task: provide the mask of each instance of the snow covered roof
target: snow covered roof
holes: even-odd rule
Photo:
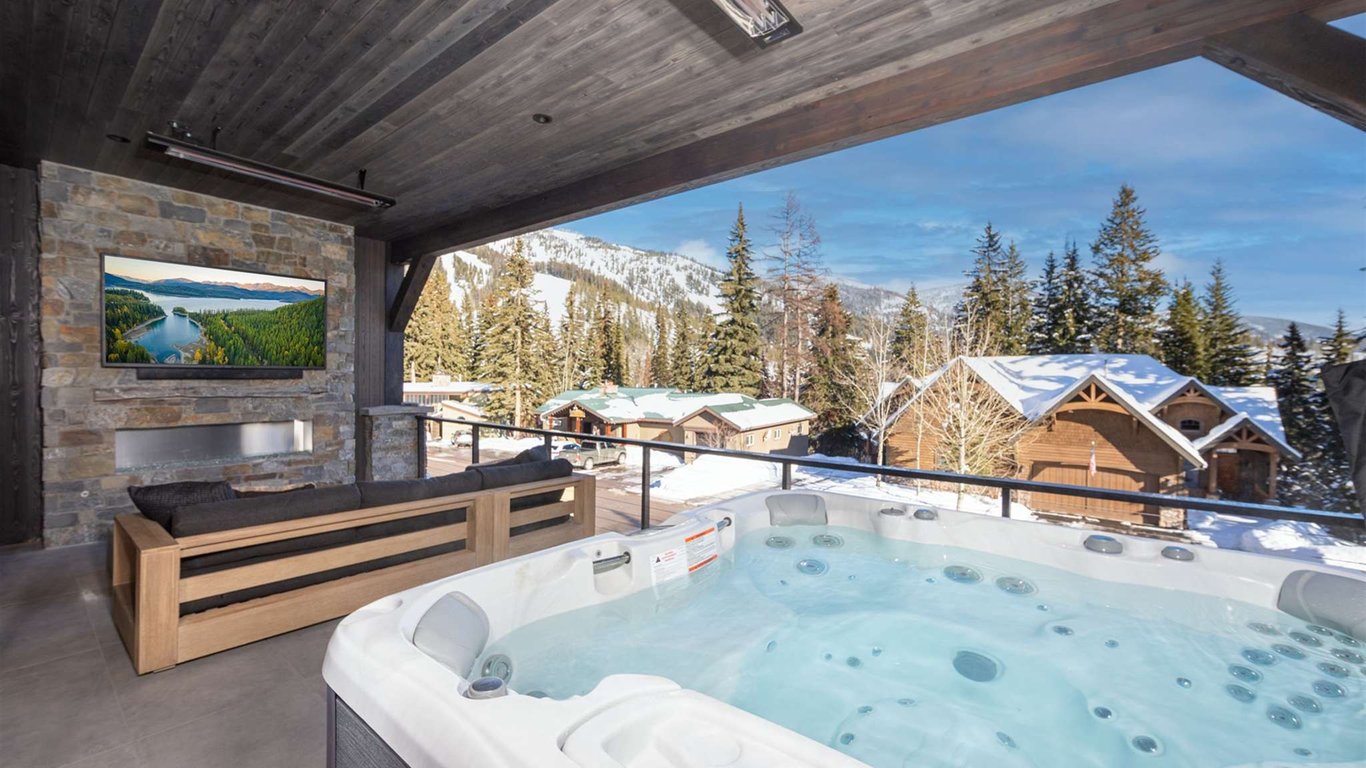
[[[1148,355],[1073,354],[1061,355],[957,357],[1016,410],[1030,421],[1040,420],[1071,399],[1086,384],[1093,381],[1192,463],[1204,467],[1202,455],[1240,423],[1254,424],[1265,438],[1291,457],[1300,456],[1286,441],[1274,390],[1268,387],[1213,387],[1172,370]],[[1204,391],[1232,415],[1207,435],[1194,441],[1154,415],[1171,397],[1192,386]],[[926,389],[948,366],[943,367],[924,382]]]
[[[1210,387],[1211,393],[1226,404],[1234,412],[1245,416],[1260,427],[1277,442],[1283,444],[1287,442],[1278,406],[1278,402],[1274,388],[1266,386],[1255,386],[1251,387]]]
[[[469,381],[428,382],[403,382],[403,390],[404,394],[435,394],[452,393],[456,394],[487,393],[494,391],[494,385],[483,382]]]
[[[538,414],[548,414],[573,404],[610,423],[623,423],[643,421],[662,421],[675,424],[685,420],[704,410],[710,411],[742,431],[815,418],[815,414],[793,401],[781,398],[759,399],[736,393],[684,393],[672,388],[642,388],[620,387],[608,394],[599,388],[588,390],[572,390],[561,393],[538,408]]]

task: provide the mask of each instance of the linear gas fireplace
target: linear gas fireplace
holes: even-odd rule
[[[182,464],[229,462],[266,456],[312,451],[313,437],[313,420],[283,420],[279,421],[117,430],[115,434],[115,462],[117,471]]]

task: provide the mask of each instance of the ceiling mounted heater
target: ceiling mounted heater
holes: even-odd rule
[[[200,164],[228,172],[275,183],[376,209],[391,208],[397,201],[393,198],[375,194],[362,189],[332,182],[223,152],[191,142],[176,138],[148,132],[145,137],[145,145],[150,149],[163,152],[167,156]]]
[[[802,27],[777,0],[712,0],[761,48],[796,35],[802,31]]]

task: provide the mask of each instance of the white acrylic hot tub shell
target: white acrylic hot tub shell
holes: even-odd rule
[[[487,613],[490,642],[532,621],[652,588],[651,557],[728,518],[734,523],[718,531],[721,552],[731,549],[737,536],[770,525],[765,499],[788,492],[761,492],[674,516],[667,526],[632,536],[606,534],[467,572],[376,601],[345,618],[330,641],[323,671],[329,687],[412,767],[651,768],[717,765],[751,768],[863,765],[825,746],[661,677],[613,675],[585,696],[559,701],[511,693],[489,701],[463,698],[467,680],[419,650],[411,641],[417,623],[437,599],[453,591],[467,595]],[[831,524],[869,530],[892,538],[967,549],[1036,563],[1102,580],[1193,592],[1274,608],[1281,583],[1291,571],[1308,569],[1359,577],[1352,572],[1271,556],[1195,547],[1195,561],[1177,562],[1160,556],[1167,543],[1122,535],[1123,555],[1102,555],[1083,548],[1086,530],[939,510],[937,521],[879,515],[879,509],[903,504],[821,492]],[[630,550],[631,563],[594,577],[592,562]]]

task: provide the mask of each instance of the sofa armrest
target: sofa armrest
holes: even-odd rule
[[[180,545],[159,524],[139,514],[126,514],[115,517],[111,566],[111,581],[115,624],[138,672],[143,673],[168,668],[176,664],[179,614],[178,588],[180,564]]]

